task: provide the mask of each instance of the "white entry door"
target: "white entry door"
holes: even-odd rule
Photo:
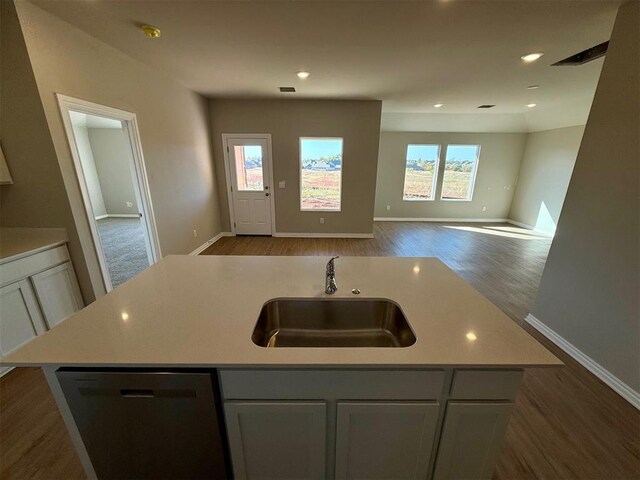
[[[271,164],[267,140],[262,138],[227,138],[227,147],[231,185],[231,190],[236,234],[245,235],[272,235],[271,202],[273,201],[271,185],[269,184]]]

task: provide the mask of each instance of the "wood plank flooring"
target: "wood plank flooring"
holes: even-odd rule
[[[498,480],[535,479],[608,479],[631,480],[640,479],[640,413],[599,380],[523,322],[533,303],[550,244],[549,239],[509,225],[491,224],[375,223],[375,239],[318,239],[255,237],[237,237],[223,238],[202,253],[213,255],[310,255],[435,256],[442,260],[563,360],[567,365],[560,369],[531,369],[526,372],[494,476]],[[84,479],[81,468],[42,374],[38,369],[17,369],[0,380],[0,479]]]

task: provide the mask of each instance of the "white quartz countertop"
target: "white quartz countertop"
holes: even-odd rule
[[[0,231],[0,264],[15,260],[34,253],[66,243],[68,239],[65,229],[61,228],[2,228]]]
[[[333,298],[354,298],[352,288],[361,289],[360,298],[386,298],[400,305],[417,338],[415,345],[404,348],[262,348],[252,342],[251,335],[262,306],[271,299],[324,297],[324,274],[327,257],[214,256],[169,256],[2,360],[3,364],[18,365],[131,366],[229,366],[233,367],[304,366],[422,367],[426,366],[493,367],[559,366],[561,362],[499,309],[441,262],[435,258],[343,257],[336,261],[336,276],[339,289]]]

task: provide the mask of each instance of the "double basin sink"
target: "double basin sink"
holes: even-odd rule
[[[415,342],[416,338],[404,314],[399,306],[390,300],[378,299],[275,299],[266,303],[262,309],[252,335],[252,340],[256,345],[269,348],[288,347],[387,347],[396,348],[412,346]]]

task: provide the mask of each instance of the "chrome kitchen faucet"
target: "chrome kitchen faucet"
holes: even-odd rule
[[[337,290],[337,286],[335,278],[335,270],[334,261],[340,257],[336,256],[330,259],[326,266],[325,291],[326,294],[334,294]]]

